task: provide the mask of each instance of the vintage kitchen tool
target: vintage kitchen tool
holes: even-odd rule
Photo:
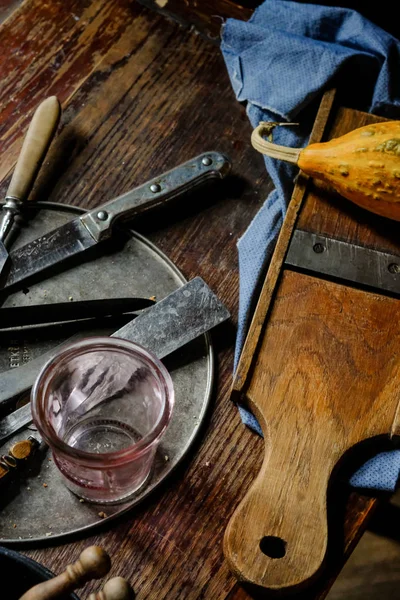
[[[20,492],[14,489],[4,492],[1,499],[0,542],[8,546],[43,542],[68,540],[70,536],[92,534],[97,527],[109,527],[113,519],[136,506],[145,502],[154,490],[162,486],[171,473],[189,453],[193,442],[200,433],[213,398],[214,352],[210,337],[206,333],[164,359],[174,383],[176,400],[171,422],[157,457],[152,476],[144,488],[128,502],[106,507],[82,503],[62,485],[59,473],[53,462],[44,458],[39,479],[35,471],[20,480]],[[185,283],[183,276],[161,251],[143,236],[124,227],[124,244],[120,244],[119,235],[107,242],[106,249],[89,260],[79,261],[74,267],[53,275],[45,281],[31,282],[29,287],[9,293],[4,299],[4,306],[23,306],[48,302],[66,302],[72,293],[74,300],[122,297],[156,297],[158,302]],[[71,335],[67,330],[60,339],[57,330],[48,337],[46,328],[41,329],[39,337],[9,335],[9,339],[3,332],[0,347],[0,373],[19,365],[36,358],[62,342]],[[28,227],[22,228],[15,247],[24,245],[83,213],[80,208],[40,202],[38,206],[28,205],[27,210],[34,215]],[[109,335],[119,327],[101,323],[86,330],[86,335]],[[37,433],[31,429],[17,434],[5,442],[0,452],[5,453],[14,442]],[[64,518],[58,518],[61,510]],[[30,487],[29,494],[24,486]]]
[[[74,564],[68,565],[65,571],[61,574],[49,580],[36,585],[23,595],[19,600],[56,600],[83,586],[84,584],[93,579],[99,579],[105,576],[109,571],[111,567],[111,561],[109,555],[101,548],[97,546],[90,546],[83,551],[78,559]]]
[[[61,111],[58,99],[52,96],[43,101],[36,110],[29,127],[6,194],[5,203],[3,207],[3,215],[0,225],[0,276],[8,259],[8,253],[5,246],[15,218],[21,211],[21,206],[28,198],[39,170],[49,147],[58,125]]]
[[[110,336],[136,342],[141,345],[161,359],[167,356],[229,318],[229,312],[200,277],[196,277],[192,280],[125,325]],[[18,368],[18,374],[14,369],[2,374],[0,385],[0,406],[6,404],[18,395],[30,389],[43,366],[57,354],[64,344],[48,352],[44,355]],[[4,441],[21,428],[31,422],[30,406],[26,405],[0,421],[0,442]]]
[[[171,200],[210,180],[223,178],[230,171],[230,161],[218,152],[207,152],[155,178],[98,208],[87,212],[70,222],[13,252],[8,276],[3,288],[8,288],[44,271],[86,251],[112,236],[112,229],[116,222],[128,220],[140,213]]]
[[[13,444],[8,453],[0,456],[0,486],[7,484],[10,480],[14,478],[20,470],[27,466],[27,462],[31,460],[40,444],[40,443],[34,436],[30,436],[25,440],[21,440]]]
[[[397,285],[400,271],[399,224],[373,215],[338,197],[334,203],[326,187],[300,174],[247,337],[233,385],[233,397],[248,406],[258,418],[265,437],[265,458],[257,478],[229,521],[224,540],[224,552],[231,568],[240,579],[281,593],[298,591],[314,582],[323,571],[327,547],[341,547],[343,520],[328,521],[328,504],[335,504],[335,475],[343,457],[354,446],[364,441],[363,450],[378,451],[380,439],[387,447],[391,439],[399,434],[400,340],[400,301],[392,296],[386,273]],[[312,135],[312,142],[337,137],[358,127],[379,121],[378,117],[331,105],[334,97],[331,93],[324,96]]]
[[[106,299],[86,300],[57,303],[6,307],[1,308],[0,313],[0,330],[25,326],[38,325],[49,323],[53,324],[88,319],[94,319],[113,315],[130,313],[144,309],[154,304],[154,300],[147,298],[118,298],[110,299]]]
[[[105,585],[101,592],[91,594],[87,600],[132,600],[135,596],[133,590],[127,581],[121,577],[117,577],[110,579]]]

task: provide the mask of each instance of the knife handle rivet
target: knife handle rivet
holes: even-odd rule
[[[399,274],[400,272],[400,265],[397,263],[390,263],[388,267],[389,272],[393,274]]]
[[[320,243],[315,243],[313,247],[313,251],[318,254],[323,253],[325,249],[325,247]]]
[[[204,157],[202,160],[202,164],[205,166],[210,166],[212,163],[212,159],[209,157]]]
[[[156,183],[152,184],[151,184],[150,188],[151,192],[156,193],[160,192],[161,190],[161,186],[158,184],[154,184]]]
[[[108,213],[106,211],[102,210],[97,213],[97,218],[101,221],[106,221],[108,218]]]

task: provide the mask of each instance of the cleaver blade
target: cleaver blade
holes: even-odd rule
[[[229,318],[230,314],[228,310],[200,277],[196,277],[145,311],[110,336],[135,342],[141,345],[161,359],[170,354]],[[0,379],[0,407],[7,404],[18,395],[29,390],[32,386],[40,370],[50,360],[66,345],[77,340],[77,335],[20,367],[2,373]],[[30,404],[18,409],[0,421],[0,444],[23,427],[32,422]]]

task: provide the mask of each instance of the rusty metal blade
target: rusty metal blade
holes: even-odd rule
[[[2,289],[8,288],[21,282],[40,272],[45,271],[58,264],[84,251],[97,244],[97,243],[82,224],[79,217],[44,235],[19,249],[12,252],[10,257],[11,261],[9,273]]]

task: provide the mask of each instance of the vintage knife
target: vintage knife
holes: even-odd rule
[[[60,264],[72,257],[78,255],[108,238],[112,235],[112,228],[116,222],[130,219],[136,215],[170,200],[212,179],[220,179],[227,175],[230,169],[230,161],[218,152],[209,152],[199,156],[105,204],[80,216],[11,253],[10,270],[3,285],[4,289],[19,283],[34,275]]]
[[[115,332],[112,336],[133,341],[142,345],[161,359],[165,357],[222,322],[229,318],[229,312],[206,284],[199,276],[192,280],[153,306],[147,309],[134,319]],[[65,345],[76,339],[71,339],[33,360],[20,367],[2,373],[0,379],[0,406],[6,404],[17,395],[30,389],[38,375],[40,369]],[[0,421],[0,443],[31,422],[31,416],[30,405],[25,405]]]
[[[0,310],[0,331],[8,331],[11,329],[20,329],[24,326],[64,323],[74,321],[92,319],[135,312],[150,307],[156,302],[149,298],[132,297],[128,298],[111,298],[88,300],[80,300],[72,302],[67,302],[8,307],[2,307]]]
[[[6,194],[5,203],[2,210],[2,218],[0,224],[0,275],[8,261],[9,255],[5,243],[10,232],[16,215],[21,212],[21,207],[28,198],[39,170],[58,126],[61,110],[58,98],[52,96],[43,101],[36,110],[27,132]]]

